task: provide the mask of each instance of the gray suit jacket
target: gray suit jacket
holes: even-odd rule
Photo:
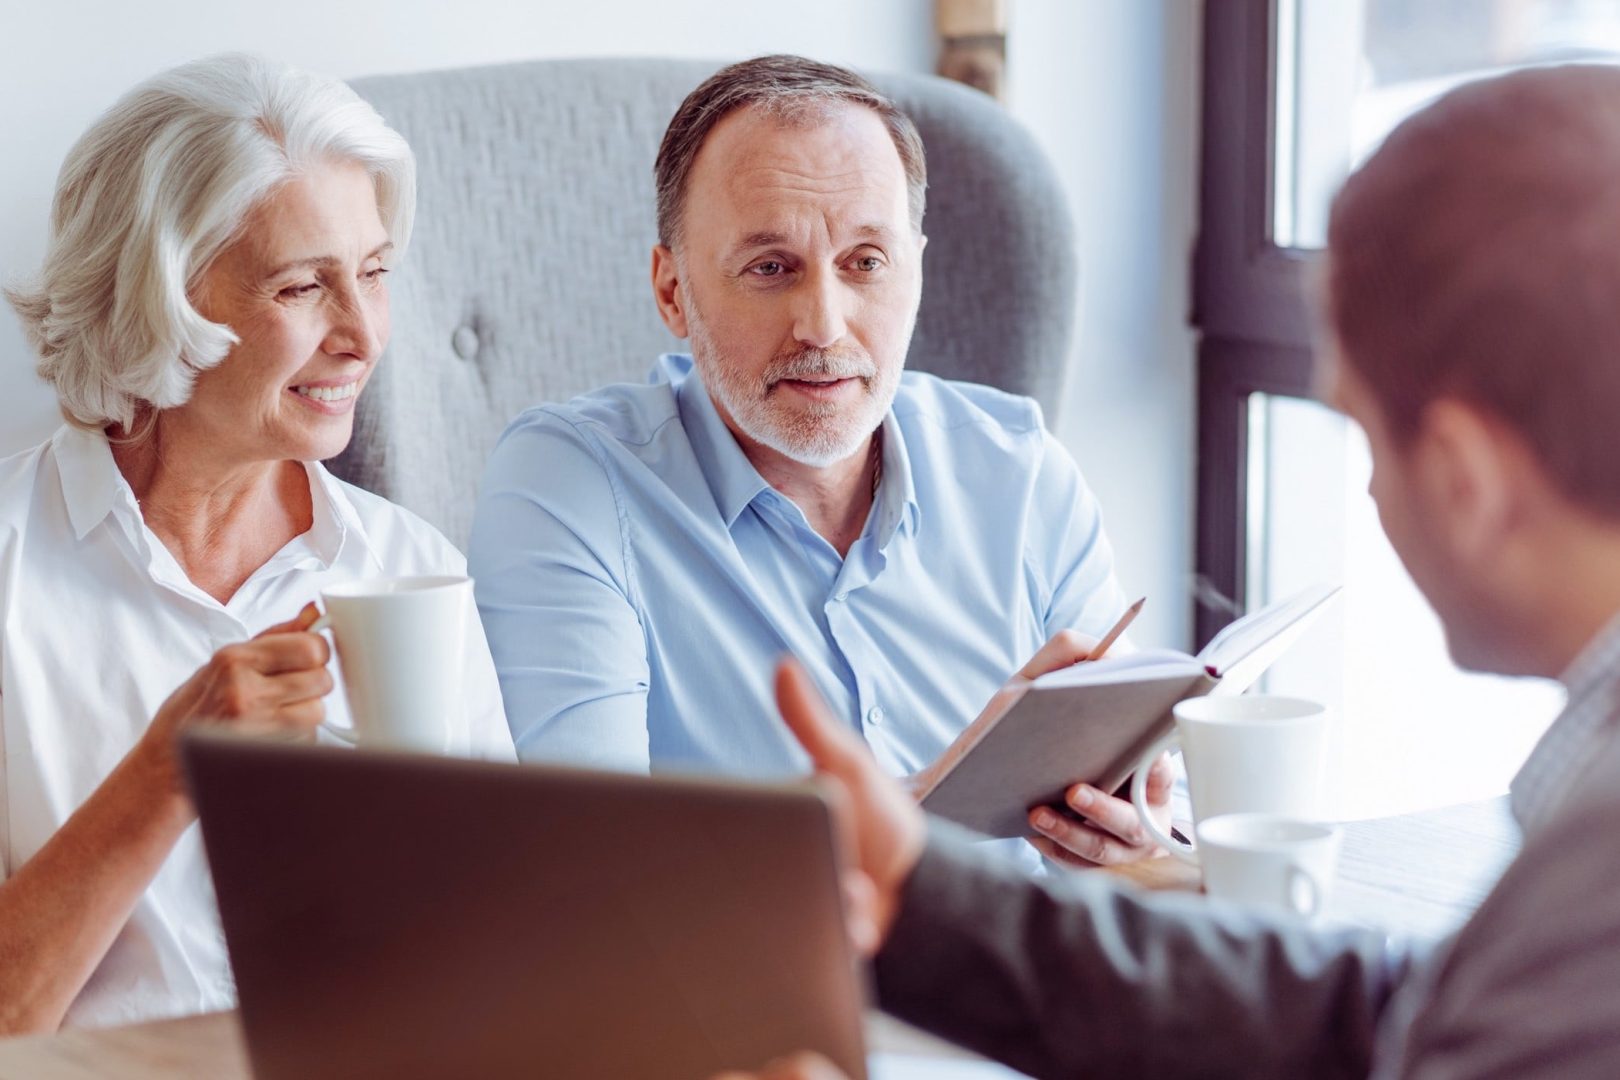
[[[1620,1076],[1620,738],[1610,736],[1560,813],[1534,833],[1472,920],[1428,961],[1413,958],[1370,931],[1321,931],[1184,895],[1141,893],[1097,873],[1035,882],[977,853],[958,830],[935,825],[925,855],[905,888],[904,907],[875,966],[880,1004],[894,1015],[1036,1076],[1311,1077],[1359,1076],[1569,1078]]]

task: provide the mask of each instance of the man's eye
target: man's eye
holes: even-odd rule
[[[864,273],[871,273],[880,270],[884,264],[880,256],[872,255],[866,255],[853,260],[851,264],[855,270]]]
[[[779,276],[786,268],[778,261],[766,261],[755,265],[752,269],[753,273],[758,276],[768,277]]]

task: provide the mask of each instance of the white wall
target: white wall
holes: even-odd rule
[[[1194,337],[1188,326],[1191,251],[1196,225],[1202,3],[1187,0],[1014,0],[1008,46],[1008,107],[1031,128],[1052,157],[1068,191],[1080,238],[1083,277],[1079,339],[1056,431],[1076,456],[1102,504],[1124,589],[1150,599],[1131,634],[1139,644],[1191,647],[1195,430]]]
[[[1071,191],[1086,269],[1081,339],[1059,428],[1103,499],[1127,589],[1153,596],[1135,635],[1140,642],[1182,645],[1188,632],[1184,581],[1191,562],[1191,345],[1183,324],[1194,191],[1196,7],[1194,0],[1014,0],[1009,55],[1010,107],[1049,149]],[[559,2],[540,0],[282,0],[276,4],[173,0],[137,5],[114,0],[0,0],[0,281],[33,272],[42,257],[54,174],[74,138],[125,89],[155,71],[206,53],[243,48],[344,77],[530,58],[578,55],[667,55],[726,59],[787,50],[872,69],[930,71],[935,57],[931,0],[827,0],[791,5],[744,0],[599,0]],[[0,456],[42,440],[57,424],[52,396],[32,374],[32,361],[14,317],[0,313]]]

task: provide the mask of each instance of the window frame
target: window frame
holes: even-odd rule
[[[1193,261],[1193,325],[1198,332],[1197,381],[1196,571],[1200,585],[1193,598],[1195,645],[1201,648],[1242,609],[1247,595],[1249,396],[1256,393],[1312,398],[1311,324],[1305,289],[1320,253],[1281,247],[1273,242],[1271,229],[1277,17],[1274,0],[1210,0],[1205,14],[1199,229]]]

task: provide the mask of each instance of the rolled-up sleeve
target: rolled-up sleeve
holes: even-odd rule
[[[569,421],[541,407],[519,417],[503,435],[488,464],[479,493],[469,551],[469,566],[518,757],[527,761],[554,761],[631,771],[646,771],[649,763],[646,711],[648,676],[646,641],[627,557],[621,508],[609,474],[586,434]]]

